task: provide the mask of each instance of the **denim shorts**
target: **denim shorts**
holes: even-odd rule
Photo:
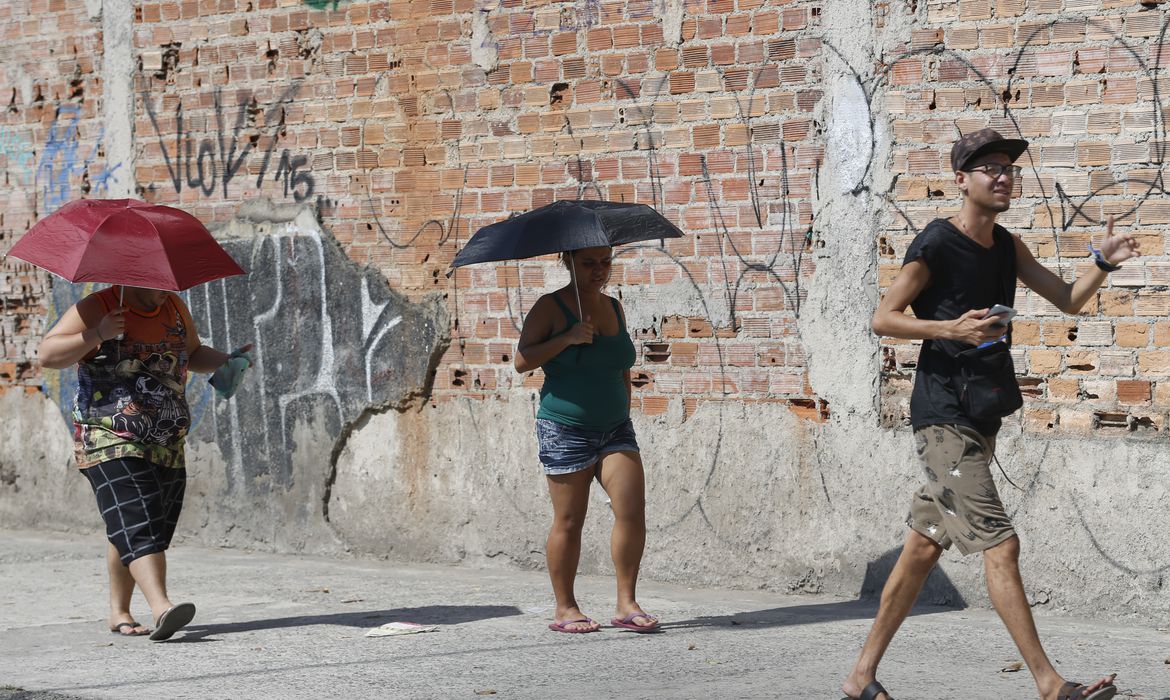
[[[565,425],[539,417],[536,421],[536,431],[539,448],[539,459],[546,475],[563,475],[583,470],[597,463],[603,455],[621,451],[639,452],[632,422],[628,419],[610,431],[599,431]]]

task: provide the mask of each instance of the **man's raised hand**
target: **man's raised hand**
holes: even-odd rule
[[[1099,249],[1106,262],[1112,265],[1119,265],[1127,260],[1140,256],[1140,244],[1130,233],[1125,233],[1114,235],[1113,231],[1114,227],[1115,217],[1111,215],[1107,220],[1105,238]]]

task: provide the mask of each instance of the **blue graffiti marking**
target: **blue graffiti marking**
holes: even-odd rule
[[[75,177],[85,174],[94,161],[104,137],[104,130],[100,132],[87,157],[79,160],[80,140],[79,133],[80,107],[75,104],[63,104],[58,109],[57,115],[49,129],[41,159],[37,167],[36,178],[42,188],[43,200],[42,204],[46,213],[50,213],[72,200],[72,182]],[[108,191],[108,183],[117,166],[103,170],[98,176],[101,189]]]
[[[6,159],[10,172],[15,172],[21,184],[28,184],[32,179],[34,173],[33,164],[35,157],[30,143],[23,135],[5,126],[0,126],[0,152]]]

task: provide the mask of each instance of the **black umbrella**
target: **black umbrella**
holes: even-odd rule
[[[519,259],[592,247],[613,246],[649,240],[683,237],[682,231],[654,209],[648,205],[588,200],[563,200],[484,227],[477,231],[453,260],[451,269],[473,263]]]

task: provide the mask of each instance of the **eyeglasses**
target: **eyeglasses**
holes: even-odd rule
[[[1011,179],[1016,179],[1020,177],[1022,173],[1022,167],[1017,165],[1010,164],[1006,165],[998,163],[987,163],[975,167],[966,169],[967,172],[981,172],[987,175],[993,179],[998,179],[1006,174]]]

